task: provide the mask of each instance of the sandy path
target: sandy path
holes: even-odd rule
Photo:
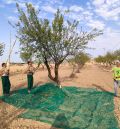
[[[71,72],[71,68],[67,65],[65,65],[61,66],[60,71],[61,84],[64,86],[74,86],[88,88],[96,88],[100,90],[111,92],[113,92],[113,86],[112,73],[108,72],[105,71],[100,68],[96,65],[91,64],[87,64],[81,71],[80,73],[76,74],[77,77],[72,79],[70,78],[69,77],[69,76]],[[9,124],[10,129],[17,129],[16,126],[16,125],[20,125],[19,126],[18,129],[20,128],[21,129],[22,129],[24,125],[24,127],[29,129],[36,128],[45,129],[49,129],[52,127],[49,125],[44,123],[38,122],[32,120],[28,120],[17,118],[16,117],[18,115],[12,116],[15,119],[12,119],[11,124]],[[12,85],[12,89],[17,88],[19,89],[22,86],[26,87],[26,75],[20,74],[19,75],[11,76],[10,78]],[[43,70],[36,72],[34,76],[35,84],[40,83],[38,84],[42,84],[50,81],[47,76],[47,70]],[[115,105],[115,114],[118,119],[118,122],[120,122],[120,98],[116,98],[114,99]],[[12,111],[10,110],[8,110],[7,109],[8,114]],[[18,114],[23,111],[19,110],[18,109]],[[6,107],[11,109],[11,106],[7,105],[8,106]],[[16,108],[12,107],[13,111],[17,109]],[[5,105],[2,101],[0,105],[0,106],[4,104]],[[31,127],[33,126],[33,123],[35,127]]]
[[[108,72],[105,71],[101,69],[96,65],[89,64],[85,66],[80,72],[80,73],[77,74],[77,78],[72,79],[74,80],[68,79],[67,81],[67,79],[62,82],[63,85],[68,85],[69,87],[69,85],[81,87],[91,87],[102,88],[104,90],[109,91],[113,91],[113,86],[112,73]],[[65,71],[60,74],[64,73],[63,76],[64,79],[65,77],[65,73],[69,73],[65,70],[63,70]]]
[[[60,75],[61,84],[64,86],[69,86],[86,87],[99,87],[105,90],[109,91],[113,91],[113,86],[112,73],[101,70],[98,66],[90,64],[88,64],[80,71],[81,72],[76,74],[77,77],[75,78],[69,78],[69,74],[70,75],[72,70],[71,69],[68,65],[63,65],[61,66],[59,71],[60,71],[59,75]],[[19,89],[22,85],[22,87],[26,87],[27,83],[26,85],[27,80],[26,75],[21,73],[14,76],[11,76],[10,79],[12,85],[11,90],[15,89],[15,88]],[[35,86],[37,83],[42,84],[48,82],[50,82],[50,80],[47,76],[47,70],[45,69],[46,70],[41,70],[36,72],[34,76],[34,80]],[[0,86],[0,91],[2,95],[2,90],[2,86]]]

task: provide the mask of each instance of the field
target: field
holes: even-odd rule
[[[41,102],[40,101],[38,96],[32,97],[31,95],[35,94],[35,91],[39,90],[39,86],[48,83],[50,87],[51,82],[47,76],[47,71],[45,68],[43,71],[42,67],[35,73],[34,78],[34,83],[35,87],[32,94],[28,95],[26,91],[26,75],[22,73],[27,65],[19,66],[11,66],[11,73],[12,73],[10,78],[12,86],[11,91],[15,91],[10,98],[1,99],[0,104],[0,116],[3,116],[0,122],[3,126],[5,128],[9,127],[11,129],[23,128],[35,129],[33,128],[44,129],[54,129],[54,127],[60,127],[56,125],[55,118],[61,113],[60,118],[58,116],[58,122],[61,117],[64,121],[68,122],[62,126],[62,128],[69,129],[85,129],[83,128],[90,129],[96,129],[98,124],[96,124],[101,122],[101,127],[100,125],[98,129],[118,129],[117,122],[120,123],[120,102],[119,97],[114,99],[113,92],[113,86],[112,73],[105,71],[97,65],[92,63],[87,63],[80,73],[76,74],[76,78],[68,78],[72,70],[68,64],[63,64],[60,68],[60,80],[63,87],[64,85],[63,92],[55,90],[56,92],[54,97],[46,90],[47,94],[43,92],[43,99],[47,97],[47,99],[52,103],[47,104],[48,101],[42,106],[47,105],[44,109],[48,108],[48,105],[52,105],[52,108],[49,108],[49,110],[56,110],[53,115],[50,113],[45,115],[45,111],[42,110],[40,106],[36,105]],[[72,109],[71,113],[75,113],[81,113],[81,117],[85,121],[81,121],[76,122],[76,128],[72,123],[75,119],[80,120],[80,114],[79,114],[77,119],[75,114],[73,118],[74,119],[70,119],[72,116],[68,111]],[[82,112],[89,109],[90,111],[86,115],[85,119]],[[104,119],[104,115],[108,118],[106,123],[102,123],[101,119]],[[103,112],[102,118],[99,118],[97,113],[101,111]],[[66,117],[63,118],[63,112],[68,105],[66,113]],[[54,107],[52,101],[56,102],[57,107]],[[61,100],[60,103],[55,100],[55,96],[59,98],[56,100]],[[111,128],[105,124],[111,124]],[[102,105],[106,105],[105,110],[103,106],[99,106]],[[36,99],[36,102],[33,101],[33,98]],[[68,125],[69,122],[69,128],[64,125]],[[0,89],[1,94],[2,96],[2,89]],[[24,95],[28,96],[25,99]],[[53,89],[50,93],[54,91],[54,87]],[[93,117],[90,115],[94,113]],[[59,95],[60,92],[63,95]],[[64,97],[64,103],[62,102]],[[82,102],[86,102],[83,105]],[[81,104],[82,108],[79,107]],[[84,94],[81,94],[81,90],[82,92]],[[110,115],[107,117],[108,113]],[[88,126],[89,122],[91,124]],[[39,100],[38,102],[37,104],[37,100]],[[97,103],[99,100],[99,104]],[[107,105],[105,104],[110,103]],[[20,106],[25,105],[22,107]],[[26,101],[29,100],[29,104],[28,101]],[[97,110],[96,108],[97,105]]]

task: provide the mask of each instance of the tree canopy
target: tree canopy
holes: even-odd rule
[[[33,54],[33,49],[29,46],[30,47],[26,47],[22,46],[21,49],[20,54],[20,58],[21,58],[23,62],[27,62],[28,60],[32,60]]]
[[[79,53],[73,57],[69,59],[68,58],[68,62],[72,67],[72,72],[70,76],[70,77],[74,77],[75,76],[75,72],[76,72],[79,73],[81,68],[90,60],[90,56],[88,54],[84,52],[81,52]],[[76,70],[77,71],[75,71],[75,70]]]
[[[23,48],[27,48],[32,47],[32,51],[36,56],[38,58],[42,59],[42,60],[46,67],[48,71],[48,77],[52,80],[56,82],[58,84],[60,84],[58,71],[59,69],[60,64],[69,56],[74,55],[85,49],[89,41],[93,40],[98,36],[102,34],[102,32],[95,29],[89,32],[85,31],[78,31],[78,22],[74,20],[75,21],[71,21],[68,19],[66,19],[64,13],[63,15],[59,9],[58,9],[54,16],[53,20],[51,21],[47,19],[41,18],[39,18],[40,12],[36,10],[35,9],[32,5],[33,4],[26,4],[26,11],[21,8],[20,7],[17,3],[17,7],[19,15],[19,21],[17,25],[16,23],[16,28],[18,35],[18,37]],[[52,75],[50,67],[49,62],[52,62],[54,65],[54,75]]]

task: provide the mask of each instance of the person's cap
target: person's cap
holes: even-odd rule
[[[118,60],[116,60],[115,63],[120,63],[120,61]]]

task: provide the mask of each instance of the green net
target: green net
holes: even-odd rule
[[[32,90],[33,91],[29,94],[28,95],[27,89],[23,89],[19,90],[14,93],[9,97],[6,97],[2,98],[5,102],[15,106],[15,107],[27,109],[25,113],[21,114],[19,117],[36,120],[36,121],[40,121],[48,123],[55,127],[66,129],[119,129],[117,121],[114,115],[114,108],[113,97],[114,97],[112,93],[98,91],[94,89],[88,89],[73,87],[65,87],[61,89],[60,89],[52,84],[46,84],[44,85],[36,88]]]

